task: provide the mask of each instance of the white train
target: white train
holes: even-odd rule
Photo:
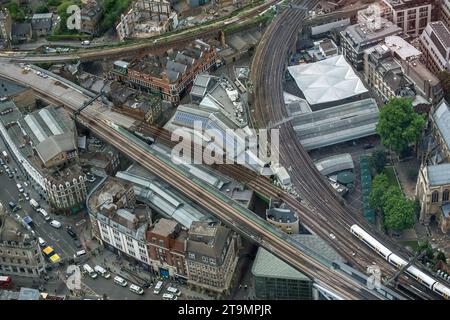
[[[394,265],[399,268],[405,266],[408,262],[403,259],[394,253],[384,246],[369,234],[356,224],[350,227],[350,232],[356,236],[379,254],[390,263]],[[412,265],[405,270],[409,275],[413,277],[420,283],[421,283],[448,300],[450,296],[450,289],[438,281],[432,278],[414,266]]]

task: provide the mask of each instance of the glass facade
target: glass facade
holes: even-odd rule
[[[254,276],[253,275],[255,290],[256,299],[288,300],[312,300],[312,287],[313,283],[309,280],[301,280],[289,279],[273,278]]]

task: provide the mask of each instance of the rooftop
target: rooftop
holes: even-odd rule
[[[418,6],[423,6],[428,4],[432,4],[434,2],[431,0],[382,0],[386,3],[391,6],[395,9],[403,9],[410,8]]]
[[[450,163],[443,163],[445,164],[441,164],[429,166],[427,168],[428,181],[430,186],[438,186],[443,185],[450,184]]]
[[[227,228],[223,226],[215,224],[213,225],[206,222],[193,222],[189,230],[189,234],[187,244],[187,252],[196,253],[196,259],[201,261],[199,255],[211,257],[220,261],[217,265],[222,265],[221,256],[224,248],[227,244],[227,240],[231,231]]]
[[[0,96],[5,96],[7,97],[16,95],[28,89],[29,88],[27,88],[12,81],[2,78],[0,78]]]
[[[173,233],[176,229],[178,225],[176,221],[163,218],[160,218],[152,227],[151,232],[160,235],[164,237],[167,237]]]
[[[354,72],[352,68],[347,62],[344,56],[340,55],[313,63],[287,67],[289,71],[308,102],[311,105],[336,101],[351,97],[368,91],[359,77]]]
[[[413,59],[421,55],[421,51],[420,51],[413,46],[408,42],[399,36],[393,35],[394,36],[389,36],[385,38],[385,43],[387,47],[391,50],[403,60]]]
[[[432,116],[435,124],[447,146],[450,150],[450,129],[449,125],[450,121],[450,107],[444,99],[442,99],[440,103],[436,108],[436,110]]]
[[[332,174],[340,171],[347,170],[354,170],[354,165],[353,160],[351,154],[347,153],[335,155],[329,157],[323,158],[314,162],[317,168],[321,174],[326,175]]]
[[[433,21],[435,22],[430,22],[429,25],[433,31],[434,33],[445,48],[450,48],[450,31],[445,25],[442,21]]]

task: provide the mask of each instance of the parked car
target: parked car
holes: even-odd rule
[[[39,236],[38,241],[40,246],[42,247],[46,247],[47,245],[44,239],[40,237]]]
[[[122,278],[118,276],[115,276],[114,279],[114,283],[115,283],[123,287],[126,287],[128,283]]]
[[[66,229],[67,233],[74,239],[78,238],[77,237],[76,233],[72,230],[71,226],[67,226]]]
[[[50,223],[51,226],[55,228],[61,228],[62,224],[58,221],[56,220],[52,220]]]

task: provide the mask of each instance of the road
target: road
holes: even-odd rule
[[[64,258],[73,257],[73,254],[78,250],[75,245],[73,239],[69,236],[64,228],[64,223],[62,229],[54,229],[49,223],[44,220],[43,216],[34,210],[24,198],[22,202],[18,201],[20,194],[16,186],[16,183],[20,183],[25,190],[30,194],[30,198],[33,198],[38,201],[43,208],[50,214],[52,218],[61,221],[61,217],[51,214],[47,203],[41,199],[39,193],[31,187],[31,182],[24,177],[21,173],[19,165],[13,160],[9,151],[10,160],[7,165],[13,170],[17,169],[18,172],[13,179],[8,178],[7,174],[4,173],[0,175],[0,184],[2,187],[2,191],[0,194],[0,200],[5,208],[9,209],[8,203],[12,201],[19,204],[22,208],[21,210],[17,212],[21,217],[28,215],[32,218],[35,225],[33,229],[35,231],[36,235],[41,237],[51,246],[52,246],[62,259]],[[0,138],[0,150],[7,150],[4,141]],[[25,181],[29,186],[25,188],[24,183]]]
[[[128,155],[133,159],[151,172],[160,177],[218,217],[227,224],[245,233],[252,239],[290,264],[314,278],[321,279],[345,298],[350,299],[377,299],[367,288],[354,280],[331,269],[329,265],[324,265],[314,253],[306,252],[290,237],[286,235],[256,215],[220,193],[178,171],[174,164],[166,159],[159,158],[149,150],[146,144],[124,130],[119,130],[111,125],[111,121],[116,121],[116,115],[98,102],[94,103],[83,110],[77,119],[95,135],[116,147],[121,152]],[[9,78],[31,86],[39,93],[51,97],[73,110],[77,110],[88,97],[73,89],[57,86],[52,78],[43,79],[33,73],[24,75],[18,65],[0,63],[0,72]],[[119,121],[129,122],[126,117],[120,117]]]

